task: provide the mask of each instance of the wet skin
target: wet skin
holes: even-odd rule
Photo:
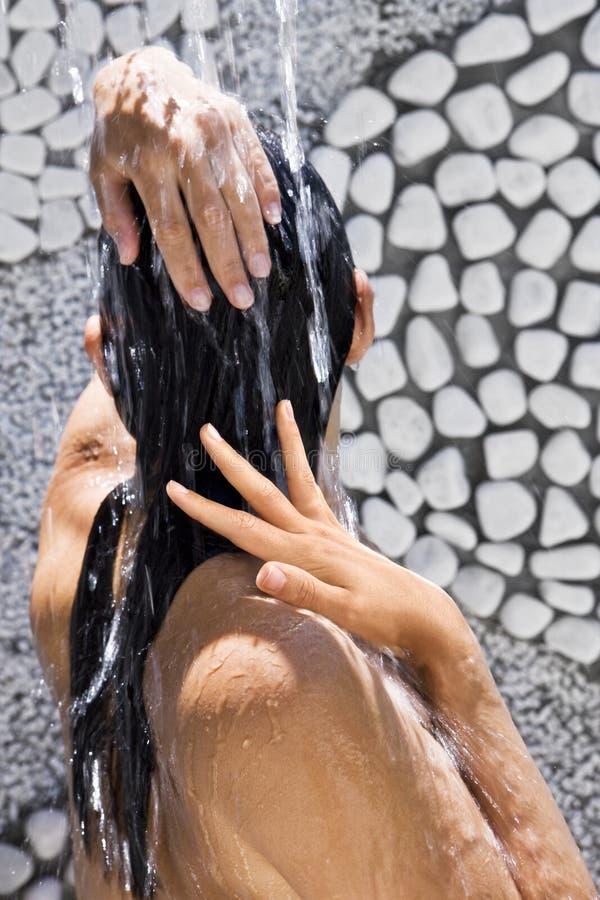
[[[160,883],[158,898],[364,898],[511,898],[519,895],[492,831],[448,755],[431,734],[430,713],[408,685],[390,679],[331,621],[260,594],[253,581],[262,563],[248,554],[226,554],[197,567],[181,586],[150,653],[145,672],[145,696],[158,757],[151,802],[149,845],[155,846]],[[32,592],[31,617],[38,653],[61,712],[66,738],[69,695],[69,624],[72,602],[91,523],[104,495],[133,472],[135,447],[99,379],[95,377],[79,399],[65,430],[43,510],[39,559]],[[92,900],[126,896],[113,877],[103,878],[100,852],[86,859],[77,835],[74,842],[78,896]]]

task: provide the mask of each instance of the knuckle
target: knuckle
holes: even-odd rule
[[[219,263],[219,275],[226,283],[236,284],[241,281],[245,281],[246,277],[238,259],[232,259],[227,259]]]
[[[153,230],[158,244],[167,246],[178,245],[182,243],[186,240],[188,230],[185,224],[177,220],[162,219],[159,223],[154,218],[153,223]]]
[[[275,499],[279,492],[275,485],[267,479],[266,479],[260,483],[260,492],[264,500],[265,499]]]
[[[314,582],[310,578],[302,577],[296,585],[296,599],[299,605],[303,607],[309,608],[313,606],[315,601],[316,591]]]
[[[224,231],[228,225],[229,215],[225,207],[217,204],[207,204],[200,209],[199,216],[201,225],[212,230],[220,231]]]
[[[254,526],[256,521],[254,517],[248,513],[242,510],[231,510],[230,516],[233,527],[237,530],[242,530],[246,531],[251,530]]]

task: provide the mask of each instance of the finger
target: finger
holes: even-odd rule
[[[212,425],[204,425],[200,432],[202,442],[210,456],[229,483],[237,490],[263,519],[275,526],[289,532],[297,533],[303,531],[303,518],[284,495],[269,479],[262,475],[224,440]]]
[[[247,171],[254,188],[264,218],[270,225],[276,225],[281,222],[282,210],[279,187],[270,163],[256,132],[251,123],[245,111],[237,122],[234,131],[234,140],[237,151]]]
[[[193,167],[186,168],[182,174],[182,187],[186,203],[212,272],[231,304],[238,309],[247,309],[254,303],[254,296],[249,284],[241,257],[232,219],[224,198],[217,184],[210,162],[206,156],[201,156]]]
[[[259,571],[256,577],[256,583],[259,589],[270,596],[283,601],[293,606],[311,610],[330,619],[345,629],[352,625],[350,593],[344,588],[327,584],[304,570],[289,564],[277,562],[267,562]]]
[[[290,558],[289,535],[272,525],[242,510],[234,509],[207,499],[171,480],[166,486],[167,494],[176,505],[192,518],[224,537],[242,550],[263,560],[274,558]]]
[[[117,244],[120,260],[123,265],[129,265],[133,263],[139,254],[140,247],[139,228],[135,215],[130,193],[130,181],[108,168],[104,168],[91,176],[104,228]]]
[[[356,292],[359,295],[364,294],[365,299],[371,303],[374,298],[374,290],[367,274],[364,270],[358,268],[354,270],[354,284]]]
[[[283,400],[276,407],[276,424],[282,452],[289,496],[292,504],[302,515],[308,518],[330,524],[339,524],[328,505],[320,488],[316,482],[309,464],[299,430],[294,417],[292,405],[289,400]]]
[[[269,247],[263,223],[261,211],[254,187],[232,143],[229,151],[224,160],[219,160],[219,167],[215,173],[219,187],[229,210],[248,271],[256,278],[267,278],[271,269],[271,261]],[[215,167],[213,160],[213,172]]]
[[[178,184],[175,180],[165,179],[158,183],[151,183],[147,181],[136,183],[136,187],[144,205],[157,244],[163,257],[166,268],[176,289],[182,298],[192,307],[200,311],[207,311],[211,302],[210,290],[195,247],[191,230],[181,197]]]

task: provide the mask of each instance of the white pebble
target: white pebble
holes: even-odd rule
[[[0,263],[12,264],[19,262],[32,254],[38,245],[38,239],[35,232],[12,217],[0,212]]]
[[[470,551],[474,549],[477,543],[477,534],[474,528],[464,519],[452,513],[446,512],[431,512],[425,518],[425,526],[430,533],[465,551]]]
[[[568,283],[563,298],[558,318],[558,327],[566,334],[578,337],[588,337],[596,335],[600,329],[600,285],[590,282],[579,280],[575,280]]]
[[[475,492],[475,504],[481,528],[486,538],[492,541],[507,541],[527,531],[534,523],[537,513],[536,501],[521,483],[510,480],[508,481],[487,481],[478,485]]]
[[[31,131],[38,128],[56,117],[60,111],[60,102],[44,87],[35,87],[28,91],[24,91],[0,101],[0,125],[3,130],[9,133],[19,133]]]
[[[536,598],[524,593],[519,592],[514,594],[505,602],[500,611],[499,617],[502,624],[506,630],[512,637],[523,640],[530,640],[540,635],[547,627],[554,617],[554,613],[547,605]]]
[[[0,61],[8,58],[10,54],[10,48],[11,44],[9,31],[6,18],[6,14],[3,6],[0,6]]]
[[[375,337],[383,337],[389,335],[393,329],[404,304],[406,293],[406,281],[398,275],[384,275],[370,278],[374,294],[374,301],[373,312],[375,323]]]
[[[6,170],[29,176],[37,176],[43,171],[46,155],[46,148],[42,139],[36,135],[5,135],[0,138],[0,167]]]
[[[360,362],[355,380],[356,385],[363,396],[367,400],[372,401],[403,388],[407,379],[406,371],[398,350],[394,342],[387,339],[378,339],[369,349]]]
[[[21,219],[28,220],[37,218],[39,211],[39,205],[37,193],[35,187],[29,179],[12,173],[0,172],[0,211]]]
[[[78,148],[91,136],[93,128],[93,111],[89,104],[69,110],[44,128],[42,132],[44,138],[50,149],[59,151]]]
[[[537,435],[533,431],[525,429],[518,429],[513,431],[499,432],[487,435],[483,441],[484,458],[488,475],[491,479],[512,479],[526,473],[534,466],[538,456],[539,448]]]
[[[367,86],[356,89],[347,94],[331,117],[325,129],[325,136],[328,143],[343,149],[357,145],[375,138],[390,127],[396,118],[396,107],[382,92]]]
[[[440,587],[445,588],[453,581],[456,576],[459,564],[457,555],[451,547],[442,540],[435,536],[426,535],[418,538],[405,556],[403,563],[406,568]]]
[[[426,316],[416,316],[407,324],[405,351],[407,367],[412,379],[421,390],[428,392],[434,391],[446,384],[452,377],[454,370],[454,362],[452,354],[444,337],[438,328]]]
[[[411,519],[402,515],[395,507],[380,498],[370,497],[363,502],[361,509],[361,520],[367,538],[371,541],[387,556],[393,559],[397,559],[405,554],[413,543],[416,536],[416,529]]]
[[[431,444],[434,434],[432,422],[427,412],[413,399],[406,397],[394,397],[383,400],[377,407],[377,418],[381,437],[388,451],[401,459],[410,461],[415,460],[422,456]]]
[[[356,266],[368,273],[376,272],[382,264],[383,255],[384,230],[381,223],[374,216],[360,214],[353,217],[346,222],[346,230],[349,242],[351,246]]]
[[[457,438],[475,437],[480,435],[484,432],[487,422],[482,410],[472,397],[461,386],[449,385],[436,392],[433,399],[433,418],[437,431],[446,437]]]
[[[493,615],[501,604],[505,589],[505,580],[501,575],[482,566],[474,564],[462,567],[448,590],[461,607],[468,612],[483,618]]]
[[[532,413],[539,422],[547,428],[555,430],[562,427],[579,428],[587,428],[591,422],[591,411],[588,401],[578,393],[563,385],[557,384],[545,384],[535,387],[529,394],[529,407]]]
[[[408,294],[408,303],[415,312],[430,312],[446,310],[455,307],[458,301],[458,294],[445,256],[438,254],[432,254],[423,258],[419,263],[413,275]]]
[[[557,485],[572,487],[584,479],[590,470],[591,464],[591,456],[576,432],[570,429],[564,429],[556,433],[549,438],[541,453],[540,462],[542,469],[548,478]]]
[[[48,166],[39,181],[39,192],[42,200],[51,200],[69,197],[79,197],[87,192],[87,178],[80,169],[55,166]]]
[[[482,150],[498,145],[506,139],[512,130],[513,118],[509,105],[503,93],[495,84],[482,84],[455,94],[447,101],[446,111],[452,125],[466,144],[473,149]]]
[[[530,63],[510,76],[506,83],[506,89],[511,99],[523,106],[534,106],[544,101],[557,92],[569,76],[570,70],[570,61],[568,55],[560,51],[551,51]]]
[[[455,153],[446,157],[437,168],[435,174],[435,188],[442,203],[446,206],[456,206],[477,201],[486,200],[493,196],[496,191],[496,180],[493,167],[488,157],[480,153]]]
[[[538,381],[545,382],[553,381],[563,364],[568,351],[568,341],[566,337],[549,329],[530,329],[520,332],[516,337],[514,347],[515,359],[520,370],[525,374]]]
[[[549,114],[537,114],[519,124],[509,139],[509,148],[511,153],[518,157],[522,157],[539,163],[544,166],[548,166],[573,153],[579,142],[579,134],[576,128],[569,122],[557,116]]]
[[[143,24],[140,10],[132,5],[121,7],[110,13],[105,19],[107,37],[112,47],[117,54],[125,54],[141,46],[144,41]]]
[[[557,295],[557,287],[555,282],[547,273],[534,269],[523,269],[516,273],[511,282],[508,315],[509,323],[518,328],[528,327],[552,316],[556,305]]]
[[[482,19],[475,25],[460,35],[455,44],[453,56],[456,64],[463,67],[514,59],[528,52],[532,43],[531,35],[521,16],[492,13]]]
[[[496,363],[500,355],[500,347],[493,329],[488,319],[478,315],[468,313],[460,316],[455,327],[455,338],[462,358],[465,364],[473,368],[485,368]]]
[[[596,12],[588,21],[583,31],[580,44],[582,54],[588,63],[596,67],[600,66],[600,12]]]
[[[447,233],[445,221],[439,201],[431,187],[423,184],[415,184],[406,188],[399,196],[388,226],[388,239],[394,246],[408,249],[424,251],[440,249],[446,242]]]
[[[58,48],[55,38],[46,31],[32,30],[25,33],[13,49],[11,61],[12,67],[21,88],[31,88],[40,81],[46,72]]]
[[[352,432],[356,431],[361,427],[363,420],[363,413],[361,405],[357,395],[347,377],[344,375],[343,380],[340,411],[340,427],[342,432]]]
[[[590,491],[593,497],[600,499],[600,456],[597,456],[594,460],[589,475],[589,485]]]
[[[509,576],[514,577],[520,574],[523,568],[525,557],[525,550],[521,544],[514,542],[507,542],[493,543],[483,542],[475,549],[475,558],[480,562]]]
[[[26,31],[30,29],[54,29],[59,23],[59,15],[55,3],[51,0],[18,0],[11,8],[8,18],[10,28],[17,31]]]
[[[385,481],[385,489],[395,505],[405,516],[413,516],[422,505],[424,500],[422,492],[417,483],[407,474],[400,470],[396,470],[389,473]]]
[[[76,243],[84,232],[84,225],[77,207],[72,200],[63,199],[53,201],[43,204],[40,221],[40,246],[43,252],[49,253],[70,247]]]
[[[92,0],[80,0],[76,4],[70,5],[66,25],[69,47],[76,51],[80,51],[91,56],[97,56],[104,42],[104,23],[102,10],[98,4]],[[110,13],[107,17],[107,26],[112,17],[117,16],[115,24],[123,29],[133,13],[139,17],[139,12],[135,7],[131,7],[131,13],[124,14],[120,11]],[[113,48],[119,52],[126,52],[125,50],[121,51],[116,47]],[[132,46],[125,49],[133,49]]]
[[[600,177],[595,169],[587,160],[580,157],[573,157],[556,165],[548,175],[548,195],[555,205],[568,216],[576,218],[586,215],[600,202]]]
[[[574,266],[585,272],[600,273],[600,255],[598,251],[600,244],[600,216],[593,216],[586,221],[577,235],[571,247],[570,258]]]
[[[570,379],[575,386],[587,388],[600,389],[600,342],[586,342],[578,345],[573,352],[571,359],[570,374]]]
[[[595,604],[594,592],[592,588],[585,586],[567,584],[557,581],[545,580],[540,583],[540,592],[545,601],[555,609],[574,615],[586,616],[593,611]]]
[[[69,833],[69,823],[66,815],[62,810],[44,809],[30,815],[25,822],[25,833],[38,860],[49,861],[57,858],[65,848]]]
[[[547,269],[556,264],[566,251],[572,238],[572,227],[566,218],[560,213],[553,209],[542,209],[536,213],[522,233],[516,247],[516,255],[524,264],[541,269]]]
[[[0,843],[0,882],[3,894],[7,895],[15,892],[29,881],[33,874],[34,870],[34,865],[29,855],[20,850],[6,843]]]
[[[541,547],[548,548],[581,538],[586,534],[589,528],[589,522],[580,507],[570,493],[559,487],[551,486],[547,488],[541,515],[539,539]]]
[[[548,550],[539,550],[530,555],[529,566],[532,574],[538,579],[565,579],[571,581],[589,581],[600,577],[600,549],[594,544],[588,543]]]
[[[219,9],[217,0],[183,0],[182,23],[185,30],[193,32],[204,32],[218,27],[219,23]]]
[[[48,75],[47,84],[53,94],[60,98],[72,95],[79,102],[84,92],[84,83],[90,72],[90,57],[82,51],[75,51],[69,48],[61,48],[55,56]]]
[[[502,310],[504,306],[505,290],[503,282],[496,264],[490,261],[484,261],[465,267],[462,272],[459,293],[463,305],[470,312],[475,314],[492,315]]]
[[[429,110],[417,110],[401,116],[395,124],[393,134],[393,154],[398,165],[404,167],[414,166],[443,149],[447,144],[450,137],[450,130],[446,122],[437,112]]]
[[[181,9],[181,0],[144,0],[144,20],[146,36],[151,41],[160,36],[170,28],[178,19]]]
[[[459,451],[454,447],[450,446],[440,450],[421,465],[416,477],[417,482],[427,502],[432,509],[444,511],[462,507],[469,499],[471,492],[470,482],[466,476],[464,461]]]
[[[22,900],[62,900],[63,896],[63,885],[57,878],[45,878],[32,883],[23,893]]]
[[[434,106],[443,100],[454,85],[457,77],[456,68],[450,59],[444,54],[435,50],[425,50],[414,55],[394,72],[388,83],[388,91],[395,98],[412,104],[416,106]]]
[[[500,369],[486,375],[480,380],[477,390],[480,402],[489,419],[496,425],[503,426],[513,423],[524,416],[527,411],[527,397],[523,381],[519,374],[509,369]]]
[[[500,159],[496,163],[496,176],[500,193],[514,206],[518,208],[525,208],[536,202],[543,194],[546,188],[546,176],[543,169],[538,163],[526,160]]]
[[[563,616],[550,625],[544,635],[546,643],[552,650],[560,653],[570,659],[585,665],[593,665],[600,657],[600,623],[591,619],[584,619],[568,616]]]
[[[600,72],[578,72],[571,76],[568,87],[568,104],[573,115],[585,124],[596,126],[600,125]]]
[[[352,166],[352,162],[348,154],[338,149],[323,145],[315,148],[310,155],[310,161],[325,183],[340,211],[344,210]]]
[[[395,169],[392,161],[385,153],[374,153],[366,158],[354,173],[350,185],[350,196],[354,203],[365,211],[374,214],[380,214],[387,211],[392,201],[395,177]]]
[[[563,0],[526,0],[526,11],[531,30],[536,34],[545,34],[555,31],[567,23],[593,10],[596,4],[596,0],[571,0],[567,2]]]
[[[471,261],[498,254],[512,245],[516,236],[516,228],[502,208],[494,203],[480,203],[466,207],[457,214],[453,221],[453,229],[461,253],[465,259]]]
[[[3,63],[0,63],[0,99],[10,95],[16,90],[16,82],[7,66]]]
[[[352,490],[359,490],[371,494],[379,494],[383,489],[387,468],[387,455],[378,435],[370,432],[364,432],[357,436],[346,436],[340,443],[339,453],[340,469],[340,477],[344,486]]]

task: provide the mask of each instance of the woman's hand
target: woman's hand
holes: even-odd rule
[[[190,516],[228,539],[240,548],[266,562],[257,575],[256,585],[270,596],[324,615],[342,627],[376,644],[391,647],[398,656],[409,653],[414,665],[435,680],[435,672],[447,671],[447,664],[463,651],[472,652],[475,639],[455,604],[444,591],[356,541],[337,521],[313,477],[289,401],[278,403],[276,418],[290,500],[226,443],[211,425],[204,426],[200,433],[204,447],[221,472],[262,518],[213,502],[171,481],[167,486],[168,497]]]
[[[258,279],[269,275],[271,264],[263,220],[275,225],[281,220],[281,203],[277,183],[265,153],[242,105],[196,79],[191,70],[165,49],[150,47],[117,59],[101,70],[94,85],[96,119],[91,152],[90,173],[105,227],[117,243],[122,264],[131,264],[139,253],[139,235],[129,192],[132,183],[141,197],[172,282],[184,300],[196,309],[207,310],[212,297],[194,245],[187,211],[198,235],[215,278],[233,305],[244,310],[254,302],[239,248],[249,273]]]

